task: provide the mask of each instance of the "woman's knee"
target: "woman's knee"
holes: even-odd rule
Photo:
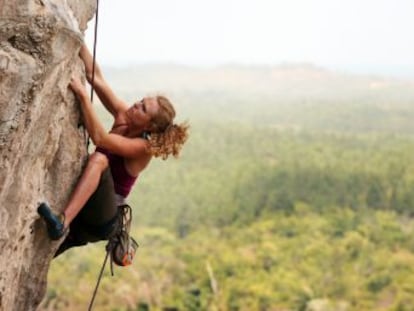
[[[109,163],[107,156],[99,152],[94,152],[89,156],[87,164],[88,167],[96,167],[103,171],[108,167]]]

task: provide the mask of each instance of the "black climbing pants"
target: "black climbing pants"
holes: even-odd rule
[[[66,238],[57,251],[55,257],[72,247],[85,245],[89,242],[95,242],[109,239],[113,234],[117,232],[119,225],[118,208],[116,204],[115,197],[114,186],[112,176],[109,168],[107,168],[102,175],[98,186],[96,190],[79,213],[75,218],[70,225],[70,231]]]

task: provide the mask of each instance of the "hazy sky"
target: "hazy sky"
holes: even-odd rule
[[[128,65],[134,63],[154,63],[165,62],[195,65],[212,65],[232,63],[253,64],[277,64],[285,62],[303,62],[335,68],[386,73],[399,73],[414,76],[414,0],[204,0],[100,0],[98,48],[97,56],[99,62],[104,65]],[[89,25],[86,38],[88,45],[92,47],[93,20]]]

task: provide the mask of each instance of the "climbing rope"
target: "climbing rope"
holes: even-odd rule
[[[106,265],[110,253],[109,249],[108,251],[107,249],[105,258],[99,274],[96,286],[95,287],[91,300],[88,309],[88,311],[91,311],[93,306],[94,300],[95,300],[98,288],[103,275],[104,269]],[[113,273],[112,269],[111,272]]]
[[[94,86],[96,57],[97,39],[98,31],[98,27],[99,7],[99,0],[96,0],[95,24],[94,28],[94,32],[93,53],[92,74],[91,83],[91,87],[90,100],[92,104],[93,102]],[[86,148],[89,149],[90,141],[90,137],[87,132],[88,131],[84,131],[85,133]]]
[[[121,211],[121,219],[120,228],[126,230],[120,230],[115,236],[110,238],[106,246],[106,255],[102,266],[99,275],[89,306],[87,311],[91,311],[93,306],[106,264],[109,256],[111,256],[110,265],[111,273],[112,277],[114,275],[113,268],[113,262],[121,266],[125,266],[131,264],[138,244],[133,239],[129,237],[130,226],[132,218],[132,213],[131,208],[127,205],[119,207]],[[96,55],[99,9],[99,0],[96,0],[96,11],[94,35],[93,54],[93,58],[91,83],[91,89],[90,100],[92,104],[93,102],[94,85],[95,73]],[[116,260],[114,253],[114,249],[116,252],[118,245],[123,243],[127,243],[128,247],[127,249],[123,249],[127,254],[121,259]],[[90,139],[87,135],[87,148],[89,148]]]
[[[99,0],[96,0],[96,7],[95,22],[94,33],[93,54],[92,75],[91,83],[91,87],[90,100],[92,104],[93,102],[94,85],[95,73],[96,56],[97,38],[98,28],[99,6]],[[88,308],[88,311],[92,310],[93,305],[97,292],[106,264],[109,255],[109,251],[107,249],[107,251],[104,262],[101,268],[97,283],[95,287],[93,295]],[[90,138],[88,134],[87,136],[87,148],[89,148],[90,140]]]
[[[91,86],[91,93],[90,98],[91,102],[93,102],[94,84],[95,72],[96,54],[97,40],[98,26],[99,6],[99,0],[97,0],[96,14],[95,21],[94,36],[93,55],[92,73]]]

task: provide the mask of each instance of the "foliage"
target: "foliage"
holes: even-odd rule
[[[408,84],[377,78],[338,76],[313,68],[283,68],[244,70],[229,67],[215,72],[193,72],[175,68],[172,75],[148,76],[139,71],[139,77],[147,77],[142,88],[158,85],[155,81],[168,82],[179,109],[191,117],[191,137],[180,160],[152,161],[150,168],[141,175],[130,200],[134,208],[134,235],[140,243],[138,259],[131,268],[116,269],[114,277],[110,277],[108,271],[101,284],[96,303],[96,310],[209,310],[214,311],[287,310],[310,311],[411,310],[414,303],[414,219],[414,163],[411,158],[414,153],[412,92]],[[89,302],[104,255],[104,243],[98,243],[69,251],[53,261],[49,277],[48,292],[40,310],[84,310]],[[133,93],[124,76],[115,76],[114,81],[124,81],[121,91],[128,97]],[[193,81],[185,77],[195,75]]]
[[[104,277],[96,303],[97,310],[134,310],[145,303],[154,311],[170,306],[185,310],[305,310],[307,306],[321,299],[326,299],[330,304],[347,305],[346,310],[396,310],[403,307],[408,308],[414,304],[413,285],[414,253],[413,221],[390,211],[367,210],[363,211],[336,207],[323,214],[300,202],[295,208],[295,212],[288,216],[283,211],[275,212],[271,218],[259,220],[247,226],[204,229],[193,232],[183,239],[174,236],[163,229],[143,228],[135,231],[135,235],[140,237],[140,253],[133,267],[116,269],[115,277]],[[49,294],[49,304],[60,310],[84,309],[90,297],[103,255],[103,245],[99,247],[91,246],[69,251],[64,257],[55,260],[49,282],[53,285],[53,296]],[[337,225],[342,222],[348,224],[339,236]],[[214,293],[211,286],[212,278],[218,283],[218,292]],[[209,275],[206,267],[207,263],[212,266],[213,276]],[[392,227],[392,238],[388,237]],[[90,264],[80,264],[87,260]]]

